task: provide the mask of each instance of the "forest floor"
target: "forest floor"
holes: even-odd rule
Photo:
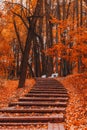
[[[21,88],[18,88],[18,80],[10,80],[0,79],[0,108],[3,108],[8,106],[8,103],[13,101],[17,101],[19,98],[20,97],[29,92],[35,83],[35,80],[33,79],[26,80],[26,82],[25,87]]]
[[[86,73],[84,74],[78,74],[72,75],[62,78],[57,78],[57,80],[61,82],[65,87],[68,91],[69,97],[70,97],[68,105],[66,109],[66,129],[69,130],[87,130],[87,75]],[[0,79],[0,108],[2,108],[7,107],[9,102],[18,100],[19,97],[24,95],[25,93],[29,92],[31,88],[32,88],[35,83],[36,82],[32,79],[28,80],[26,80],[26,84],[24,88],[17,88],[18,82],[17,80],[11,81],[13,80],[4,80]]]
[[[58,78],[57,80],[61,82],[68,91],[69,97],[70,97],[69,101],[68,106],[66,109],[66,126],[67,130],[87,130],[87,73],[83,73],[85,74],[77,74],[68,76],[64,78]]]

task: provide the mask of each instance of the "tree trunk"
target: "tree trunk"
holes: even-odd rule
[[[65,9],[66,4],[65,0],[63,0],[63,20],[67,19],[66,18],[66,7]]]
[[[76,14],[77,24],[77,28],[79,25],[79,4],[78,0],[76,0],[76,8],[75,6],[76,10]]]
[[[13,21],[15,32],[17,37],[18,43],[22,54],[22,56],[24,52],[21,42],[19,32],[18,33],[16,22],[14,18]],[[32,75],[33,78],[34,76],[34,74],[30,64],[28,63],[29,70],[31,75]]]
[[[47,48],[48,48],[52,47],[53,43],[52,29],[52,25],[49,20],[50,20],[49,10],[51,9],[48,9],[48,4],[46,0],[45,0],[45,4],[46,18],[46,40]],[[49,56],[47,56],[47,65],[46,69],[47,67],[46,74],[48,76],[50,76],[52,74],[53,70],[53,58]],[[50,5],[49,5],[50,7],[52,6]]]
[[[82,16],[83,13],[83,9],[82,4],[82,0],[80,0],[80,26],[82,26],[83,20],[82,21],[83,15]]]
[[[19,67],[20,69],[19,64],[19,47],[18,47],[16,59],[16,64],[17,62],[16,69],[16,76],[18,79],[19,75]]]
[[[33,17],[32,18],[28,32],[27,36],[26,43],[24,51],[22,58],[21,66],[20,71],[21,69],[20,76],[19,83],[18,87],[24,87],[25,83],[27,69],[27,65],[29,56],[29,53],[31,48],[32,42],[34,31],[36,25],[37,19],[37,17]],[[41,8],[41,4],[42,0],[37,0],[37,3],[34,14],[33,16],[39,16],[40,14]]]

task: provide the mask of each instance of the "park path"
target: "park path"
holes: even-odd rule
[[[31,125],[31,124],[35,126],[35,125],[40,124],[47,124],[48,127],[46,128],[41,129],[41,130],[65,130],[64,126],[65,118],[65,110],[67,106],[68,100],[68,96],[67,91],[64,87],[60,82],[55,80],[56,79],[48,78],[36,78],[36,83],[31,90],[31,91],[22,97],[21,96],[17,102],[13,102],[9,103],[9,104],[8,108],[2,109],[0,109],[0,113],[2,113],[0,117],[0,126],[27,126]],[[40,129],[35,129],[36,130],[40,130]]]

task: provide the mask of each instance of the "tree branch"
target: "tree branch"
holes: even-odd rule
[[[22,54],[23,54],[23,49],[21,43],[20,37],[18,32],[16,23],[14,18],[13,17],[13,22],[15,31],[18,41]]]
[[[27,10],[28,10],[28,9],[19,3],[14,3],[6,1],[2,2],[4,3],[11,4],[13,7],[13,5],[17,5]]]
[[[11,11],[12,13],[20,18],[26,27],[28,29],[29,29],[28,25],[27,25],[22,16],[18,14],[13,11]]]
[[[67,14],[66,18],[68,18],[69,14],[70,7],[71,3],[71,0],[69,2],[69,3],[67,11],[67,12],[66,16]]]

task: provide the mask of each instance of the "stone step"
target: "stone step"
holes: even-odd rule
[[[28,93],[39,94],[37,93],[44,94],[42,93],[49,94],[47,93],[52,94],[67,94],[67,92],[65,91],[38,91],[34,90],[36,91],[32,90]]]
[[[64,115],[62,114],[57,114],[57,116],[23,116],[19,117],[21,116],[17,117],[12,117],[10,116],[6,117],[8,116],[4,117],[0,117],[0,124],[5,123],[29,123],[33,122],[34,123],[39,122],[43,123],[41,122],[47,122],[45,123],[50,122],[58,122],[56,123],[61,122],[65,121],[64,120]]]
[[[44,84],[56,84],[60,85],[60,83],[58,82],[52,81],[48,82],[50,81],[37,81],[37,83],[41,84],[39,83]]]
[[[66,107],[67,106],[67,102],[57,102],[59,103],[55,102],[11,102],[13,103],[9,103],[10,108],[12,106],[18,105],[21,106],[43,106],[43,107],[47,106],[51,106],[62,107]]]
[[[62,89],[56,88],[57,89],[53,88],[40,88],[34,87],[30,90],[39,91],[68,91],[64,88],[60,88]]]
[[[24,97],[20,97],[18,101],[19,102],[13,102],[9,103],[9,107],[5,109],[0,109],[1,114],[0,119],[0,126],[12,126],[25,125],[23,126],[34,124],[32,125],[43,124],[48,124],[48,130],[65,130],[62,128],[64,128],[62,124],[58,124],[64,122],[65,116],[64,118],[65,113],[66,105],[67,107],[68,97],[67,91],[63,86],[63,85],[52,78],[48,79],[36,78],[36,83],[33,87],[30,92],[25,95]]]
[[[63,124],[59,123],[61,124],[57,123],[59,124],[55,123],[48,123],[48,130],[65,130],[64,125],[65,124]]]
[[[44,90],[53,90],[51,89],[56,90],[67,90],[65,88],[61,87],[53,87],[55,86],[48,87],[50,86],[44,87],[45,86],[39,87],[36,86],[31,89],[37,89],[41,90],[39,89]]]
[[[43,88],[65,88],[63,86],[52,84],[54,85],[42,85],[44,84],[41,85],[37,84],[39,85],[34,85],[34,87],[40,88],[38,87]]]
[[[4,109],[0,109],[0,112],[11,113],[56,113],[54,112],[59,113],[61,113],[59,112],[65,113],[65,108],[61,107],[57,108],[55,108],[51,109],[53,108],[47,109],[49,108],[43,109],[35,109],[37,108],[33,109],[28,109],[30,108],[26,109],[21,108],[23,109],[9,109],[11,108]]]
[[[53,81],[49,80],[51,81],[37,81],[36,84],[52,84],[63,85],[58,82]]]
[[[8,122],[6,123],[0,123],[0,126],[31,126],[31,125],[35,127],[35,126],[39,125],[43,126],[41,125],[46,125],[49,124],[44,122],[44,123],[39,122],[33,123],[34,122],[29,123],[23,122],[19,123],[21,122],[15,123],[16,122],[11,123],[10,121],[10,123]],[[8,129],[11,130],[18,130],[18,129],[14,129],[16,128],[12,129]],[[23,130],[24,129],[20,129],[19,130]],[[29,130],[31,129],[26,129]],[[2,130],[4,130],[3,128]],[[8,130],[7,128],[6,130]],[[24,130],[26,130],[25,128]],[[37,130],[38,130],[38,129],[37,128]]]
[[[24,96],[29,97],[68,97],[68,95],[66,94],[42,94],[40,93],[38,94],[29,93]]]
[[[47,79],[43,78],[45,79],[36,79],[37,82],[44,82],[45,81],[49,83],[49,82],[58,83],[60,82],[56,80],[49,78],[51,79]]]
[[[68,100],[68,98],[66,97],[62,97],[52,98],[46,97],[48,98],[38,97],[22,97],[18,100],[21,101],[63,101],[64,102]]]
[[[63,87],[63,86],[58,84],[52,83],[54,84],[50,83],[51,84],[43,83],[38,83],[34,85],[39,87],[39,86],[43,87],[41,86],[48,87],[46,86],[53,87],[51,86],[59,87]]]

